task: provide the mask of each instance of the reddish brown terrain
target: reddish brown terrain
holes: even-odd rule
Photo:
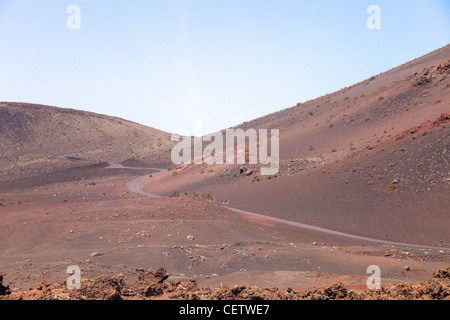
[[[120,119],[80,111],[17,103],[0,103],[0,272],[5,274],[0,291],[6,298],[93,299],[105,298],[222,299],[243,299],[257,296],[270,299],[333,298],[448,298],[448,267],[450,263],[450,163],[450,45],[343,90],[243,124],[239,128],[280,129],[280,172],[273,176],[262,176],[255,165],[185,165],[174,167],[170,159],[171,142],[169,134]],[[82,292],[67,291],[64,286],[69,265],[79,265],[84,279]],[[380,266],[383,290],[368,292],[366,268],[370,265]]]

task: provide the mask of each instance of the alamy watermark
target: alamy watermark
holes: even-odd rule
[[[79,6],[75,5],[71,5],[66,9],[66,13],[70,15],[69,16],[66,21],[66,25],[69,30],[80,30],[81,28],[81,10]]]
[[[370,5],[367,9],[367,14],[370,14],[366,22],[367,28],[370,30],[380,30],[381,28],[381,10],[380,6],[376,5]]]
[[[172,141],[178,142],[172,150],[171,158],[174,164],[178,165],[183,164],[201,164],[205,163],[209,165],[216,164],[246,164],[247,162],[252,165],[260,164],[267,167],[261,167],[261,175],[274,175],[278,173],[279,169],[279,129],[271,129],[270,136],[270,153],[269,150],[269,137],[267,129],[259,129],[258,133],[255,129],[249,129],[245,131],[241,129],[227,129],[224,136],[223,132],[218,132],[200,137],[181,136],[177,134],[172,134]],[[205,147],[205,142],[209,143]]]
[[[71,290],[77,289],[77,290],[81,289],[81,268],[75,265],[72,265],[67,268],[66,274],[67,273],[70,275],[67,280],[66,283],[68,289]]]
[[[379,266],[375,265],[372,265],[368,267],[366,273],[372,275],[368,277],[368,278],[366,282],[367,287],[369,290],[378,289],[376,290],[381,289],[381,270]]]

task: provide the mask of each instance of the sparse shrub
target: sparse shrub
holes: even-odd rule
[[[421,162],[417,164],[417,166],[418,168],[422,166],[423,164],[423,162]]]
[[[206,200],[213,202],[215,201],[215,196],[210,192],[209,192],[205,195],[203,195],[203,198]]]
[[[175,197],[177,198],[181,196],[181,192],[177,191],[172,192],[169,196],[170,197]]]
[[[427,184],[433,184],[435,182],[435,178],[431,176],[429,177],[425,180]]]
[[[258,174],[256,177],[255,175],[252,179],[252,182],[255,182],[260,181],[261,178]]]
[[[395,190],[396,189],[396,185],[395,184],[391,184],[387,186],[386,191],[390,192],[391,191]]]
[[[312,144],[309,148],[310,151],[313,151],[314,150],[314,146]]]
[[[442,100],[441,99],[437,99],[433,102],[436,104],[438,104],[442,102]]]
[[[214,171],[214,170],[210,168],[211,169],[208,169],[209,174],[210,173],[213,173]]]
[[[172,174],[172,176],[174,176],[178,175],[178,172],[177,171],[173,171]]]
[[[376,182],[374,180],[370,180],[368,183],[368,185],[372,185]]]
[[[331,171],[328,169],[324,169],[323,168],[322,173],[327,174],[331,174]]]

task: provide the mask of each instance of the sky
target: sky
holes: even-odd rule
[[[328,0],[128,0],[0,0],[0,101],[34,103],[89,111],[119,117],[169,132],[211,133],[269,114],[347,87],[442,47],[450,42],[450,0],[346,0],[342,1]],[[368,29],[367,22],[374,13],[366,11],[371,4],[380,7],[380,29]],[[67,10],[72,4],[79,8],[79,16]]]

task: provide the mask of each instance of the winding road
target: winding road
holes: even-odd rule
[[[141,184],[150,177],[148,174],[145,175],[130,181],[126,185],[127,189],[131,192],[145,197],[152,198],[160,198],[160,196],[147,193],[143,191],[140,187]],[[168,172],[168,169],[152,168],[129,167],[126,167],[120,164],[115,163],[109,164],[109,166],[103,169],[126,169],[141,170],[145,170],[156,171],[155,173],[151,173],[151,176],[154,177],[162,174]]]
[[[234,212],[245,215],[264,219],[283,224],[327,234],[351,239],[358,240],[386,245],[390,245],[404,247],[425,249],[446,250],[450,251],[450,248],[404,243],[390,241],[377,239],[346,233],[324,228],[309,225],[297,222],[274,217],[238,209],[227,206],[222,206],[225,208]],[[151,194],[143,191],[140,187],[143,182],[150,178],[148,174],[145,175],[130,181],[126,185],[129,191],[142,196],[150,198],[161,198],[161,196]],[[148,168],[126,167],[119,164],[109,164],[109,166],[103,169],[120,169],[143,170],[147,170],[156,171],[156,173],[152,173],[152,177],[155,177],[169,171],[165,169],[155,168]]]

